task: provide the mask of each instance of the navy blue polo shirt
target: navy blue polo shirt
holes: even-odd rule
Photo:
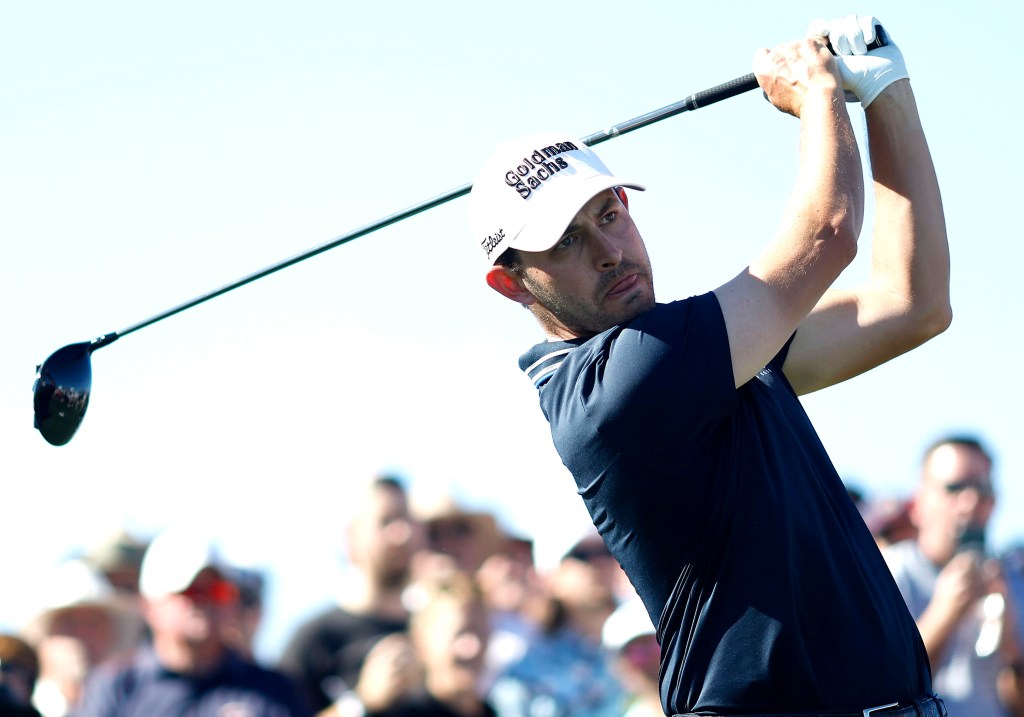
[[[597,527],[644,602],[657,627],[662,650],[661,702],[668,714],[692,712],[848,711],[920,697],[931,692],[929,664],[918,630],[875,543],[781,369],[789,344],[760,374],[739,389],[735,388],[725,322],[716,297],[711,293],[657,307],[626,324],[585,340],[540,343],[520,359],[520,365],[539,387],[541,407],[550,424],[554,443]]]

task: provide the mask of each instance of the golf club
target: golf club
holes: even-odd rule
[[[91,353],[126,335],[280,270],[375,231],[470,193],[472,185],[466,184],[390,215],[248,275],[121,330],[105,334],[91,341],[68,345],[56,351],[38,366],[33,388],[34,400],[34,425],[50,444],[59,446],[69,442],[79,427],[88,406],[91,390]],[[678,102],[599,131],[581,139],[584,144],[592,146],[686,111],[698,109],[759,87],[753,73],[694,94]]]

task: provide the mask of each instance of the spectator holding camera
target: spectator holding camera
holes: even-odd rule
[[[982,717],[1024,714],[1024,707],[1019,700],[1022,661],[1014,607],[999,562],[988,556],[985,547],[985,532],[995,506],[991,453],[976,437],[955,435],[941,438],[926,450],[922,463],[920,483],[910,507],[911,518],[918,531],[916,539],[901,541],[884,551],[899,588],[919,627],[933,671],[935,689],[942,697],[950,713]]]

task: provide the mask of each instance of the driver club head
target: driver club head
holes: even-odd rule
[[[34,424],[49,444],[59,446],[68,443],[78,429],[87,409],[91,390],[91,363],[90,358],[94,345],[88,341],[65,346],[53,353],[38,368],[33,388],[34,398]]]

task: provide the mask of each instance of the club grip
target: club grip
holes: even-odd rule
[[[714,87],[696,93],[688,97],[683,101],[687,106],[688,110],[698,109],[749,91],[758,88],[758,83],[754,74],[750,73]]]
[[[682,101],[687,110],[698,109],[749,91],[757,88],[758,84],[754,74],[750,73],[717,86],[694,94]],[[869,51],[888,45],[888,40],[884,28],[878,25],[876,32],[876,39],[867,46]],[[836,54],[832,48],[831,44],[827,43],[829,51]]]
[[[887,34],[884,28],[880,24],[876,28],[876,39],[867,45],[868,52],[888,45],[889,43]],[[830,39],[825,38],[826,46],[832,55],[837,55],[831,43]]]

